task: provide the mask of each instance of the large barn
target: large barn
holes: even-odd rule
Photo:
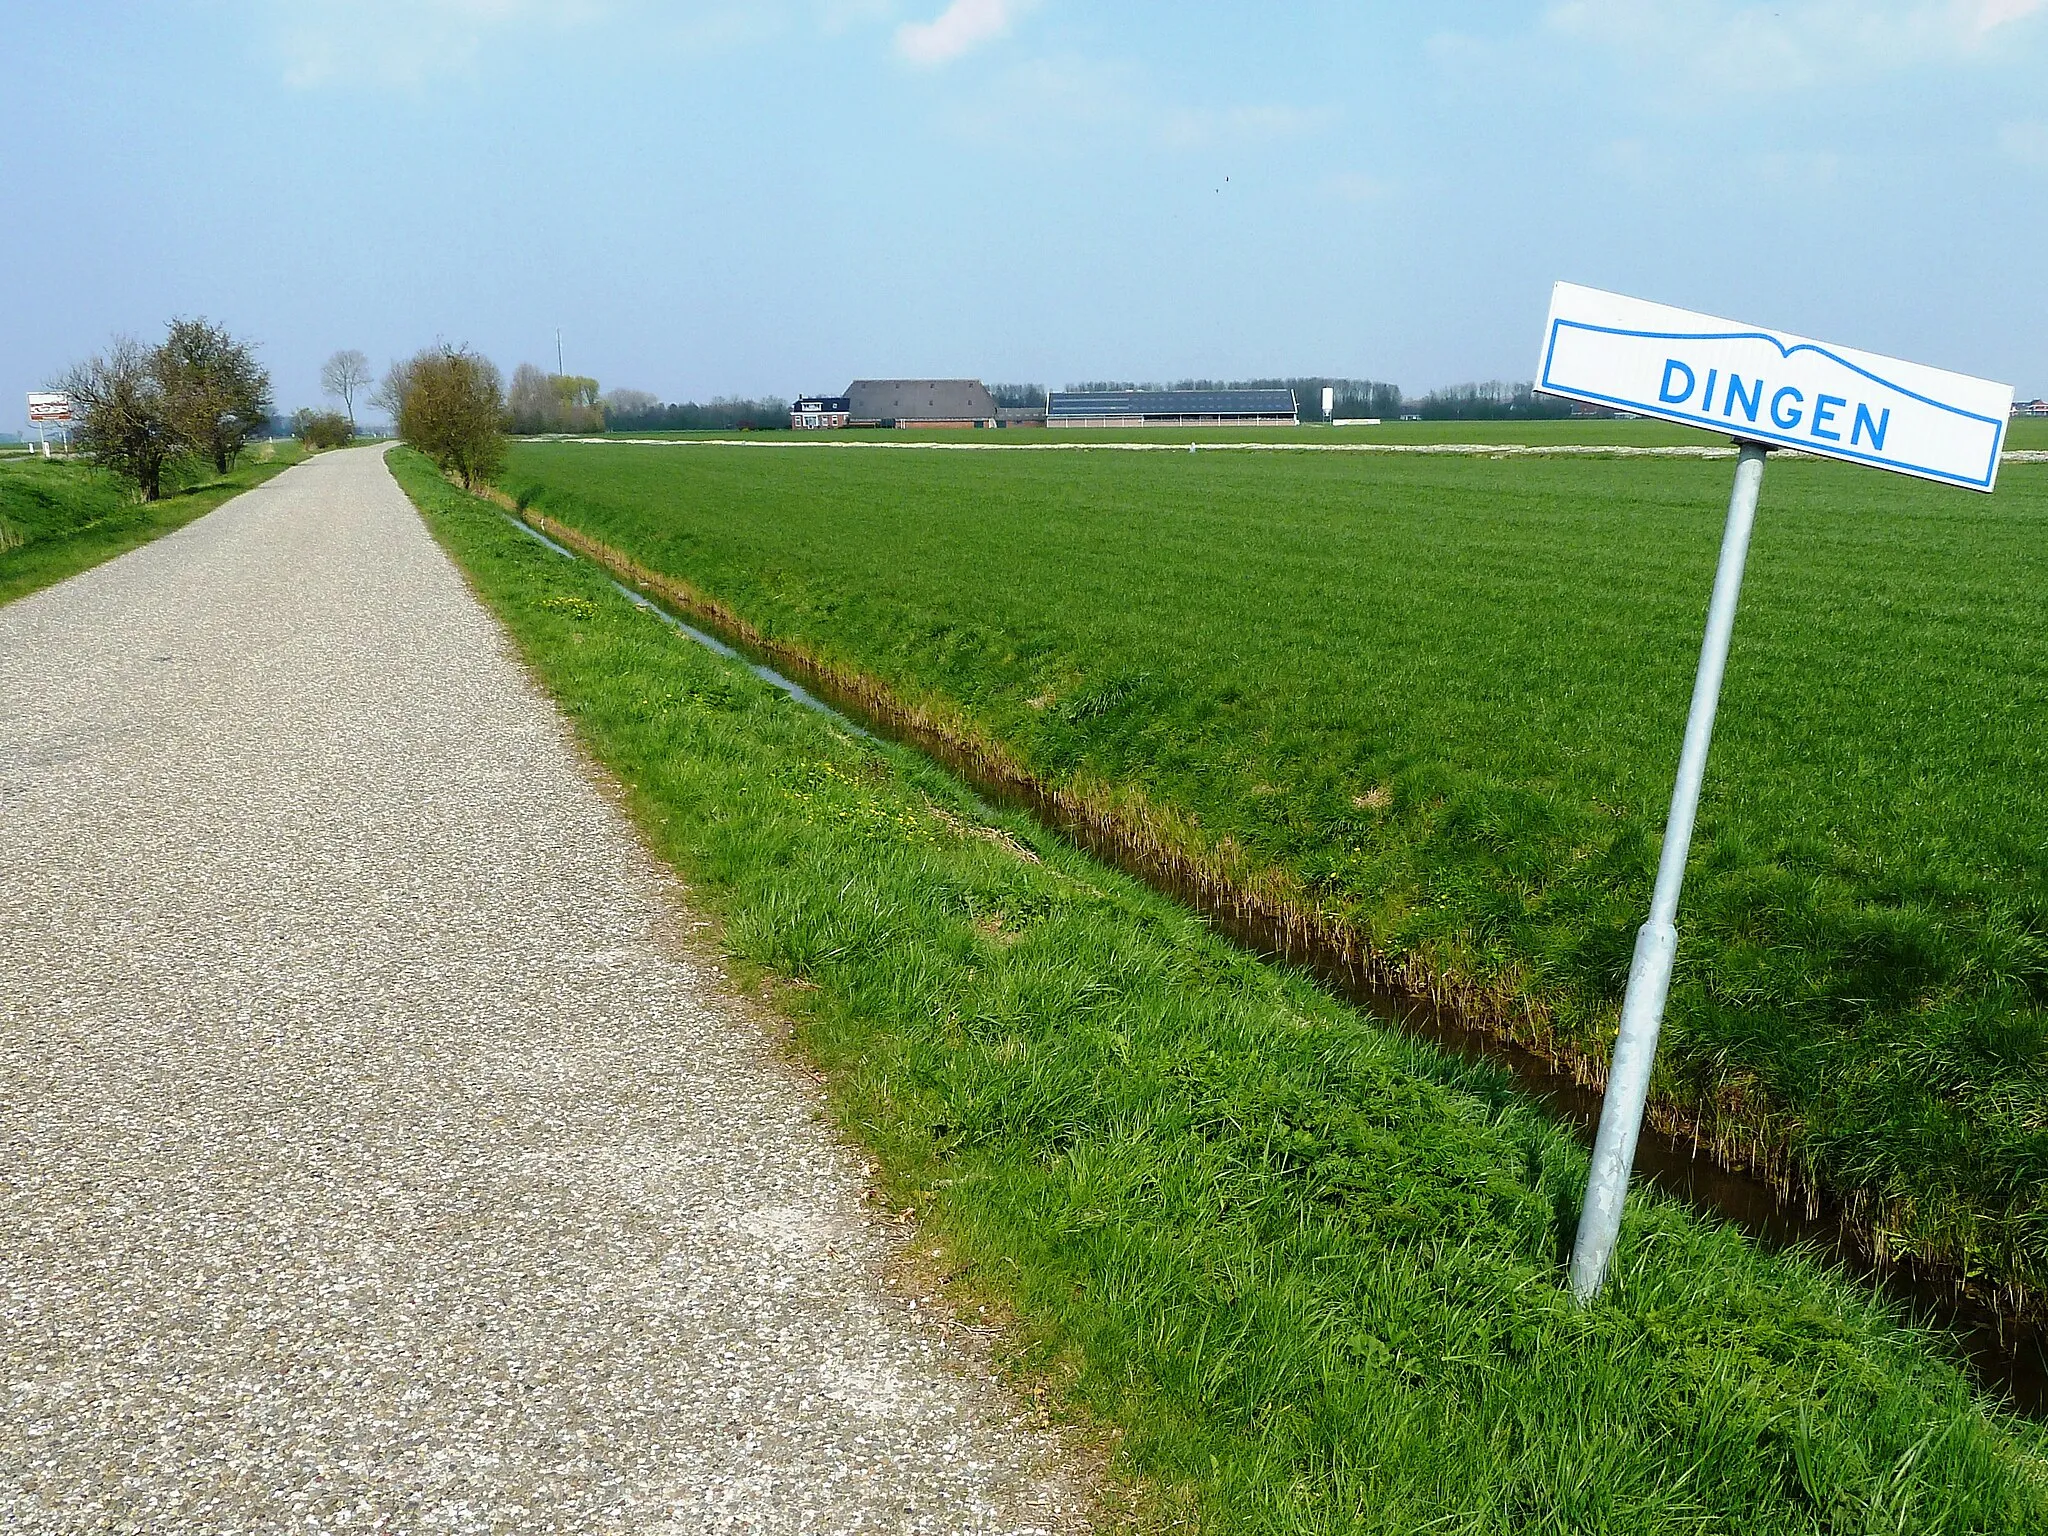
[[[1120,427],[1190,425],[1265,426],[1298,424],[1298,406],[1291,388],[1263,388],[1255,389],[1068,391],[1049,394],[1046,419],[1047,427]]]
[[[848,426],[891,426],[905,428],[969,428],[995,425],[999,411],[988,389],[978,380],[856,380],[848,386]]]

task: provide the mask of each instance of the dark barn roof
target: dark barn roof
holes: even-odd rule
[[[1297,408],[1292,391],[1285,388],[1257,389],[1055,392],[1049,396],[1048,415],[1049,421],[1103,417],[1208,418],[1295,416]]]
[[[997,407],[987,388],[978,380],[856,380],[848,386],[850,417],[857,422],[914,421],[979,421],[996,419]]]

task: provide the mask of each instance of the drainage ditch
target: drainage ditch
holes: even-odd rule
[[[601,558],[567,547],[517,514],[501,512],[514,527],[567,559],[588,561],[624,597],[692,641],[748,667],[756,676],[862,738],[888,740],[918,751],[968,783],[989,805],[1024,812],[1096,858],[1195,909],[1216,930],[1267,961],[1301,968],[1340,999],[1462,1058],[1495,1064],[1590,1147],[1603,1096],[1542,1056],[1465,1020],[1456,1008],[1390,985],[1368,959],[1319,939],[1253,902],[1220,898],[1212,886],[1142,852],[1040,787],[996,771],[946,738],[891,715],[845,689],[827,672],[778,656],[777,664],[807,674],[801,685],[754,653],[744,636],[701,629],[615,573]],[[2033,1317],[2017,1318],[1968,1288],[1948,1268],[1884,1261],[1861,1243],[1839,1204],[1811,1190],[1795,1193],[1701,1155],[1695,1142],[1643,1124],[1634,1173],[1697,1211],[1731,1222],[1774,1249],[1806,1245],[1883,1292],[1915,1320],[1952,1335],[1978,1383],[2033,1418],[2048,1418],[2048,1325]]]

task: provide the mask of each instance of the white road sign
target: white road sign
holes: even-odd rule
[[[1727,432],[1743,440],[1799,450],[1986,492],[1993,489],[2013,394],[2012,387],[1566,283],[1555,285],[1537,376],[1538,390],[1670,421]]]
[[[73,419],[72,399],[66,392],[31,392],[27,395],[28,419],[32,422],[64,422]]]
[[[1615,1249],[1677,951],[1680,898],[1766,459],[1771,447],[1786,447],[1986,492],[1993,488],[2013,393],[2010,387],[1561,282],[1555,286],[1537,372],[1538,390],[1728,434],[1742,443],[1648,919],[1637,936],[1571,1263],[1571,1288],[1583,1303],[1598,1295]]]

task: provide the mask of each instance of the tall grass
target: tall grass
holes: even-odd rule
[[[2039,1429],[1980,1406],[1940,1350],[1804,1257],[1760,1255],[1739,1236],[1648,1196],[1631,1208],[1615,1287],[1591,1310],[1570,1303],[1562,1267],[1584,1156],[1491,1071],[1445,1059],[1231,948],[1188,914],[1016,818],[991,814],[916,754],[852,737],[635,610],[590,568],[552,555],[403,451],[391,458],[401,481],[593,752],[621,781],[648,840],[686,876],[738,955],[801,984],[782,994],[847,1130],[879,1154],[893,1199],[915,1208],[945,1260],[953,1296],[1007,1312],[1007,1368],[1049,1386],[1066,1412],[1114,1434],[1116,1468],[1144,1489],[1148,1525],[1220,1532],[2023,1532],[2048,1523],[2048,1445]]]

